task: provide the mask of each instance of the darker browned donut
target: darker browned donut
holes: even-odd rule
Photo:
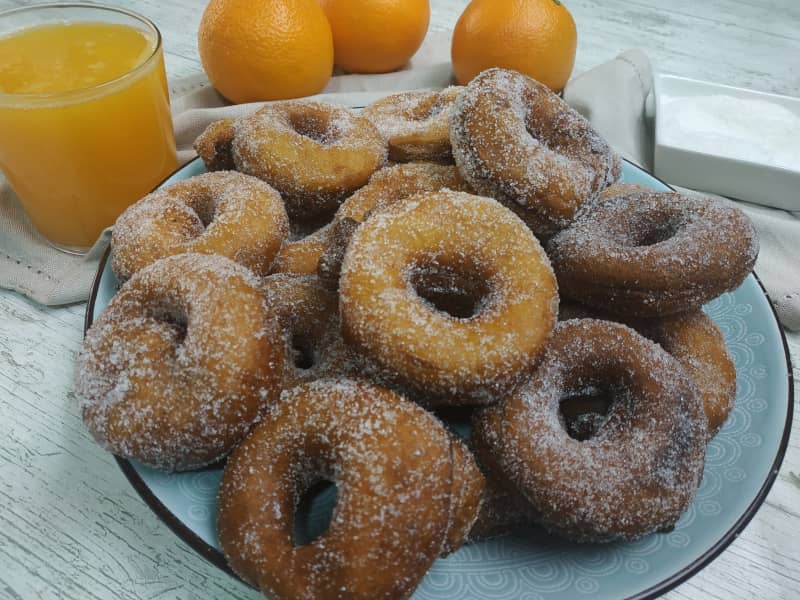
[[[219,541],[233,570],[272,598],[290,600],[305,598],[367,600],[400,600],[410,596],[437,556],[457,542],[474,519],[478,507],[462,501],[457,480],[463,468],[477,470],[467,453],[459,452],[460,443],[431,414],[394,393],[373,385],[343,380],[319,380],[284,393],[281,400],[230,457],[221,484],[218,508]],[[293,516],[302,492],[316,481],[335,478],[339,493],[328,530],[310,543],[300,546],[292,544]]]
[[[752,269],[758,253],[757,233],[750,219],[740,210],[709,198],[695,198],[667,191],[626,195],[599,206],[553,238],[548,245],[548,253],[557,275],[560,291],[564,296],[617,314],[645,317],[663,316],[693,310],[722,293],[736,289]]]
[[[547,237],[568,225],[583,208],[594,203],[600,191],[620,176],[620,159],[589,122],[543,84],[515,71],[495,68],[484,71],[474,78],[457,98],[451,114],[450,131],[453,157],[465,180],[479,193],[493,197],[514,209],[538,237]]]
[[[268,309],[277,319],[281,326],[285,356],[285,366],[282,381],[282,389],[290,389],[300,384],[323,378],[343,376],[351,370],[349,355],[340,333],[337,295],[324,288],[317,277],[308,275],[274,274],[264,279],[262,285]]]
[[[637,319],[611,315],[573,303],[562,303],[559,312],[559,320],[582,318],[595,318],[620,322],[659,344],[682,364],[694,381],[703,402],[708,422],[708,440],[714,437],[723,426],[734,406],[737,388],[735,364],[727,349],[723,335],[713,321],[701,310],[694,311],[657,319]]]
[[[705,451],[706,420],[695,386],[680,364],[660,347],[624,325],[584,318],[560,323],[534,375],[501,404],[486,408],[475,420],[476,449],[489,449],[489,458],[541,514],[541,521],[550,529],[576,541],[606,541],[632,539],[672,526],[692,500],[702,475]],[[569,436],[559,407],[566,398],[584,395],[607,395],[613,398],[605,420],[591,437],[582,441]]]

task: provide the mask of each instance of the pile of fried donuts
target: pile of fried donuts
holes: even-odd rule
[[[715,200],[654,191],[620,181],[620,159],[584,118],[538,82],[512,71],[491,68],[465,87],[390,96],[359,112],[306,100],[272,103],[246,117],[213,123],[194,144],[208,172],[159,189],[130,207],[113,227],[112,266],[121,288],[87,332],[75,377],[83,418],[93,437],[115,454],[167,471],[195,469],[226,459],[218,503],[218,537],[231,569],[271,598],[408,598],[435,560],[466,544],[533,523],[576,542],[625,541],[672,528],[691,501],[702,477],[706,445],[725,423],[736,396],[736,372],[720,331],[700,307],[741,284],[754,265],[759,246],[752,223],[739,210]],[[297,540],[295,516],[302,498],[325,481],[335,483],[338,496],[327,529],[312,540]],[[457,424],[470,421],[468,436]]]

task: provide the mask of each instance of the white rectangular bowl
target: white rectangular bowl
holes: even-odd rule
[[[750,160],[732,158],[708,153],[696,147],[692,148],[691,139],[684,142],[668,141],[665,122],[665,105],[670,99],[722,95],[748,100],[761,100],[782,106],[800,117],[800,99],[721,85],[669,75],[658,74],[655,79],[656,124],[655,133],[654,170],[656,176],[673,184],[727,196],[755,203],[791,210],[800,210],[800,171]],[[796,142],[800,153],[800,138]]]

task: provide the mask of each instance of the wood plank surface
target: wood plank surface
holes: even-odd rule
[[[14,293],[0,290],[0,567],[0,600],[57,599],[64,600],[258,598],[257,594],[200,558],[155,517],[126,481],[109,454],[100,449],[83,428],[72,391],[73,362],[81,342],[84,304],[60,308],[44,308]],[[573,0],[565,2],[575,17],[580,37],[576,71],[581,72],[631,47],[642,47],[661,71],[800,97],[800,4],[792,0],[673,0]],[[706,569],[667,595],[670,600],[694,600],[763,598],[793,600],[800,596],[800,420],[796,410],[793,437],[777,481],[764,506],[740,537]],[[201,71],[196,48],[196,30],[205,2],[189,0],[104,0],[110,4],[128,7],[151,17],[163,32],[169,78],[176,79]],[[431,30],[451,30],[467,0],[432,0]],[[795,379],[800,377],[800,334],[789,335]],[[23,0],[0,0],[0,9],[32,4]]]

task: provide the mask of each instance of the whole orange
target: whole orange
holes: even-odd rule
[[[427,32],[430,16],[429,0],[319,0],[329,20],[333,34],[336,65],[347,71],[358,73],[381,73],[398,69],[408,61],[419,48]]]
[[[324,88],[332,73],[333,63],[333,40],[329,24],[317,0],[211,0],[206,8],[200,23],[198,35],[198,48],[205,71],[214,87],[229,100],[239,103],[300,97],[318,93]]]
[[[458,20],[454,30],[451,52],[454,72],[459,83],[466,84],[476,75],[487,68],[500,67],[519,71],[543,83],[556,92],[562,91],[573,69],[577,43],[577,31],[571,14],[559,0],[472,0]]]

